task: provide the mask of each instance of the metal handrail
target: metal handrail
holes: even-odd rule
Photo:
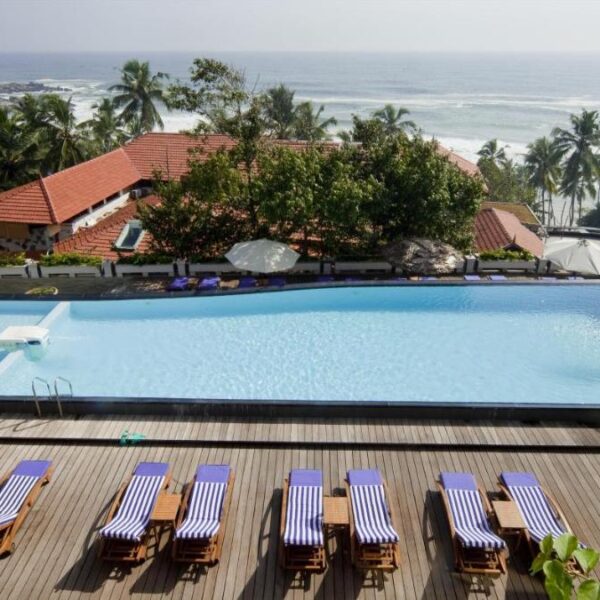
[[[52,396],[52,392],[48,381],[40,377],[37,376],[32,379],[32,390],[34,398],[34,402],[35,404],[38,417],[41,417],[42,415],[37,393],[36,386],[36,381],[38,381],[46,386],[48,393],[47,397],[49,400]]]
[[[58,382],[61,381],[65,383],[69,386],[69,393],[71,398],[73,395],[73,390],[72,383],[67,379],[61,376],[55,377],[54,384],[55,398],[57,403],[60,417],[63,417],[63,413],[62,406],[60,399],[61,395],[59,394],[58,387]]]

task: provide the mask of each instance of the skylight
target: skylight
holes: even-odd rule
[[[115,244],[115,247],[120,250],[135,250],[142,238],[144,233],[140,220],[131,220],[125,225],[118,238]]]

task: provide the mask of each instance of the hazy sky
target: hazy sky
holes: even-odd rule
[[[0,51],[58,51],[223,50],[430,51],[600,51],[600,1],[594,0],[0,0]]]

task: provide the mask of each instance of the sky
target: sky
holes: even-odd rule
[[[515,51],[600,52],[600,1],[595,0],[0,0],[0,52],[37,51],[60,52],[109,51],[350,51],[388,52],[425,51],[481,52]]]

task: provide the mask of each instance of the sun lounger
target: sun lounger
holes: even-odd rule
[[[108,514],[106,524],[100,531],[100,557],[106,560],[137,562],[143,561],[146,556],[150,526],[150,518],[160,492],[167,489],[171,478],[168,464],[145,462],[139,464],[131,477],[120,488],[113,502]]]
[[[467,281],[480,281],[481,279],[482,278],[478,275],[472,274],[474,275],[464,275],[464,280]]]
[[[551,276],[542,276],[537,278],[539,279],[537,280],[544,281],[557,281],[557,277]]]
[[[438,281],[438,277],[434,276],[422,276],[418,279],[421,281]]]
[[[214,290],[218,289],[221,281],[221,278],[217,276],[212,276],[210,277],[204,277],[198,284],[196,289],[199,291],[205,291]]]
[[[364,279],[360,277],[352,276],[347,276],[343,278],[345,282],[360,282],[364,281]]]
[[[13,471],[4,475],[0,481],[0,555],[13,551],[15,536],[40,493],[43,486],[49,482],[53,472],[53,468],[50,461],[42,460],[24,460],[19,463]]]
[[[378,470],[350,470],[347,474],[346,486],[349,503],[351,552],[353,565],[360,570],[374,569],[391,571],[399,567],[399,538],[392,513],[387,486]]]
[[[492,274],[488,276],[488,279],[491,281],[506,281],[507,279],[508,278],[504,275],[500,274]]]
[[[517,505],[527,529],[522,531],[522,535],[527,543],[533,558],[538,554],[538,546],[542,539],[550,534],[555,538],[571,530],[564,516],[556,503],[549,494],[544,490],[535,476],[531,473],[511,472],[504,472],[500,474],[499,485],[504,495],[509,499],[513,500]]]
[[[257,283],[257,279],[255,277],[249,276],[245,276],[240,278],[239,283],[239,288],[251,288],[256,287]]]
[[[477,484],[473,475],[469,473],[441,473],[438,483],[438,487],[443,499],[451,534],[454,551],[456,571],[474,574],[498,575],[506,572],[505,542],[493,532],[489,519],[492,512],[486,495]]]
[[[269,277],[267,281],[268,281],[268,286],[275,287],[283,287],[285,286],[287,282],[285,277]]]
[[[335,281],[335,277],[331,275],[319,275],[317,278],[317,282],[322,283],[326,283],[333,282]]]
[[[178,277],[173,279],[167,288],[167,291],[183,291],[187,290],[189,282],[189,277]]]
[[[567,280],[568,279],[570,281],[580,281],[584,280],[584,277],[582,276],[568,276]]]
[[[317,470],[297,469],[290,472],[289,480],[284,480],[281,519],[281,541],[280,548],[282,565],[284,569],[303,571],[322,571],[325,567],[325,557],[323,519],[323,483],[322,472]]]
[[[198,468],[194,480],[185,487],[183,497],[176,524],[172,549],[172,553],[174,561],[203,564],[215,564],[220,558],[232,493],[234,478],[233,472],[228,465],[203,465]]]

